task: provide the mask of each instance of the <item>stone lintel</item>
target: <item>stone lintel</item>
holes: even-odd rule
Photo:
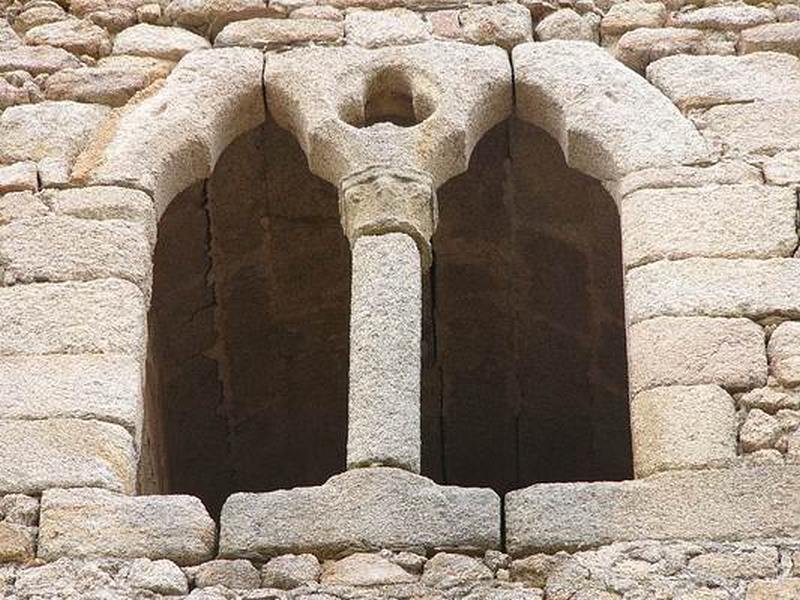
[[[437,225],[438,215],[436,196],[431,175],[422,171],[409,168],[400,168],[383,165],[375,165],[342,178],[339,188],[339,198],[342,227],[352,246],[358,237],[396,232],[405,233],[413,238],[418,245],[423,264],[429,267],[432,259],[430,241]]]
[[[331,478],[324,485],[263,493],[236,493],[229,497],[222,510],[219,555],[224,558],[263,559],[287,553],[312,553],[321,557],[335,557],[358,551],[376,551],[384,548],[430,553],[441,550],[481,553],[487,549],[498,548],[500,543],[500,499],[492,489],[439,486],[429,479],[398,468],[377,467],[351,470]]]
[[[645,539],[664,540],[670,539],[720,541],[796,537],[800,535],[800,466],[782,465],[697,471],[672,471],[635,481],[612,482],[538,484],[506,494],[506,535],[507,551],[514,556],[568,549],[583,549],[615,542]]]

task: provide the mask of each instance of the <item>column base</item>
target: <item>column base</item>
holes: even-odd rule
[[[237,493],[230,496],[222,509],[219,555],[225,558],[265,559],[280,554],[309,552],[321,557],[335,557],[358,551],[376,551],[384,548],[429,553],[437,551],[481,552],[500,546],[500,498],[490,489],[438,485],[429,479],[397,468],[375,467],[351,470],[333,477],[320,486],[261,493]]]
[[[744,467],[714,470],[666,472],[639,480],[618,482],[539,484],[507,494],[505,503],[507,552],[515,556],[559,550],[578,550],[615,542],[642,540],[686,540],[729,541],[774,538],[795,538],[800,536],[800,466]]]

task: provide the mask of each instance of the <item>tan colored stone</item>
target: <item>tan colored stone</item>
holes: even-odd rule
[[[145,88],[155,80],[145,71],[102,68],[65,69],[50,76],[45,83],[45,97],[49,100],[73,100],[78,102],[95,103],[116,107],[125,105],[135,93]]]
[[[781,433],[781,427],[779,422],[774,416],[770,415],[759,409],[756,408],[749,411],[745,420],[741,428],[739,437],[743,450],[747,452],[752,452],[771,448],[778,440]]]
[[[100,57],[109,54],[111,50],[111,43],[108,33],[102,28],[88,22],[76,19],[72,19],[37,26],[27,31],[24,37],[25,43],[31,45],[43,45],[61,48],[76,55],[86,55],[94,57]]]
[[[45,491],[42,496],[38,552],[37,557],[50,562],[62,557],[84,558],[101,557],[167,559],[181,565],[200,563],[209,560],[214,554],[216,531],[214,522],[199,499],[184,495],[126,496],[99,489],[54,489]]]
[[[337,44],[342,41],[344,34],[344,27],[341,22],[323,21],[308,19],[272,19],[262,18],[235,22],[225,27],[215,39],[215,47],[242,46],[264,49],[274,49],[287,46],[311,44]]]
[[[359,10],[348,13],[344,25],[347,42],[368,48],[374,48],[384,46],[395,46],[422,42],[431,39],[431,27],[417,14],[407,9],[399,8],[380,11]]]
[[[739,47],[742,53],[746,53],[762,51],[770,51],[783,52],[800,56],[800,21],[766,24],[743,31]]]
[[[795,217],[797,200],[792,190],[760,185],[736,185],[652,190],[641,190],[623,198],[620,209],[624,264],[627,268],[663,259],[672,260],[697,256],[729,258],[765,258],[791,256],[798,244]]]
[[[46,24],[65,20],[70,17],[59,5],[54,2],[49,2],[37,6],[33,6],[22,11],[14,20],[14,29],[21,34],[22,34],[35,27]]]
[[[81,67],[82,63],[74,56],[63,49],[44,46],[19,46],[21,47],[5,50],[0,50],[0,72],[21,70],[35,75],[43,73],[52,73],[65,68],[72,68]]]
[[[344,20],[344,14],[339,10],[331,6],[325,5],[316,5],[312,6],[304,6],[292,11],[289,16],[290,19],[314,19],[338,22]]]
[[[774,155],[781,151],[797,149],[800,145],[800,121],[794,118],[800,108],[800,102],[797,98],[757,101],[752,103],[725,105],[713,107],[697,118],[696,123],[706,137],[712,142],[724,146],[729,155]]]
[[[35,162],[28,161],[25,161],[5,166],[0,166],[0,194],[21,191],[36,191],[38,188],[38,179],[37,166]]]
[[[684,28],[665,28],[659,29],[642,28],[625,33],[614,48],[614,56],[623,63],[638,72],[643,73],[649,64],[664,57],[680,54],[698,55],[709,54],[729,55],[735,53],[734,40],[727,38],[724,34]]]
[[[150,57],[127,55],[112,55],[100,59],[97,63],[97,68],[105,68],[113,70],[118,70],[144,72],[153,81],[167,76],[175,66],[175,62],[168,60]]]
[[[683,316],[701,315],[735,317],[743,316],[756,319],[772,315],[800,317],[800,291],[794,283],[800,275],[800,261],[793,259],[717,259],[693,258],[679,261],[661,261],[633,269],[626,276],[626,306],[629,321],[634,322],[660,315]]]
[[[151,277],[150,244],[142,227],[138,224],[112,220],[97,221],[65,216],[49,216],[16,220],[0,229],[0,264],[4,269],[3,281],[7,284],[53,281],[90,280],[108,278],[117,278],[133,282],[149,296]]]
[[[172,0],[166,5],[165,16],[170,21],[197,30],[207,27],[212,39],[229,23],[242,20],[265,17],[273,17],[282,11],[273,6],[273,2],[268,3],[261,0],[204,0],[200,1],[192,0]]]
[[[476,558],[459,554],[441,552],[436,554],[426,562],[421,579],[421,583],[436,589],[451,589],[461,585],[469,585],[477,582],[491,580],[493,575],[490,569]]]
[[[641,28],[658,28],[663,26],[666,20],[666,8],[661,2],[649,2],[638,0],[628,1],[615,4],[606,12],[601,21],[601,31],[604,36],[611,35],[621,35],[629,31]]]
[[[796,600],[800,595],[800,578],[788,578],[788,579],[768,581],[755,581],[749,584],[747,588],[746,600]]]
[[[659,317],[638,322],[629,328],[628,342],[630,386],[634,392],[664,385],[684,385],[715,384],[730,389],[747,389],[764,385],[767,377],[767,365],[764,347],[764,333],[761,327],[747,319],[699,317]]]
[[[681,469],[702,469],[725,466],[736,458],[736,433],[734,403],[732,398],[722,389],[715,385],[660,387],[636,394],[631,404],[631,429],[634,460],[634,470],[637,477],[645,477],[664,470]]]
[[[34,533],[30,528],[20,525],[10,523],[3,520],[0,524],[0,563],[15,562],[26,562],[32,560],[35,556],[34,547],[35,537]]]
[[[695,10],[675,13],[670,19],[669,26],[703,29],[710,29],[730,31],[737,31],[772,22],[776,19],[772,10],[745,4],[729,5],[711,6],[699,8]]]
[[[137,19],[140,23],[157,24],[161,21],[162,15],[162,7],[157,3],[152,3],[139,6],[136,10],[136,15]]]
[[[800,150],[782,152],[765,160],[763,167],[764,176],[767,182],[774,185],[779,185],[796,184],[800,183]]]
[[[777,327],[770,337],[767,349],[771,373],[783,386],[792,387],[800,386],[800,322],[784,322]]]
[[[0,493],[18,493],[37,494],[50,488],[83,486],[104,488],[127,493],[133,493],[136,468],[136,457],[132,436],[119,425],[101,422],[72,419],[48,419],[30,421],[0,420]]]
[[[191,51],[210,47],[209,41],[198,35],[182,29],[173,27],[163,27],[147,24],[140,24],[126,29],[115,37],[112,53],[116,55],[127,55],[144,56],[176,61]]]
[[[688,564],[689,569],[701,574],[727,578],[743,578],[774,577],[778,575],[779,569],[779,554],[776,548],[765,546],[757,546],[733,552],[713,552],[693,557]]]
[[[569,8],[564,8],[556,11],[543,18],[537,25],[535,30],[536,38],[541,41],[556,40],[568,40],[594,42],[595,38],[594,32],[591,26],[583,17],[573,10]]]
[[[740,406],[747,408],[758,408],[768,413],[773,414],[782,409],[800,409],[800,395],[782,389],[767,387],[752,390],[738,397],[738,402]]]
[[[47,101],[39,104],[13,107],[3,111],[0,117],[0,163],[10,163],[20,161],[34,161],[38,163],[40,176],[44,184],[67,182],[74,160],[111,111],[108,107],[66,101],[60,102]]]
[[[466,9],[460,13],[460,20],[462,27],[462,36],[468,42],[481,45],[492,44],[510,50],[515,46],[533,39],[531,15],[529,11],[516,3],[508,3],[489,6],[478,6]]]
[[[35,96],[32,94],[33,90],[26,85],[18,87],[9,83],[4,79],[0,78],[0,110],[13,106],[23,104],[27,104],[35,100]],[[35,83],[32,87],[35,88]]]
[[[760,52],[744,56],[693,56],[683,55],[667,57],[650,64],[647,69],[647,78],[683,110],[705,108],[719,104],[739,103],[780,98],[796,98],[800,93],[800,59],[788,55],[772,52]]]
[[[271,559],[261,569],[262,586],[281,589],[293,589],[319,580],[321,575],[321,568],[318,560],[313,554],[304,554],[298,555],[286,554]]]
[[[148,559],[136,559],[131,564],[125,582],[132,587],[138,590],[147,590],[156,594],[160,594],[165,596],[184,595],[189,592],[187,579],[182,570],[174,562],[164,559],[152,561]]]
[[[0,313],[0,330],[4,331],[0,339],[0,354],[44,354],[119,353],[143,356],[145,341],[145,307],[141,291],[132,283],[114,279],[87,282],[43,283],[0,288],[0,306],[5,307]]]
[[[417,578],[392,562],[378,554],[366,553],[355,553],[341,560],[326,564],[322,571],[321,582],[324,585],[365,586],[374,586],[416,582]]]
[[[46,216],[49,212],[48,208],[37,196],[30,192],[13,192],[0,196],[0,225],[4,225],[18,219],[23,219]]]
[[[229,589],[254,589],[260,587],[261,579],[258,571],[249,561],[242,559],[236,560],[213,560],[198,566],[194,574],[195,588],[206,588],[216,586],[223,586]]]

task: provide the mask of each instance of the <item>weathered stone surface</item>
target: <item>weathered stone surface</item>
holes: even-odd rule
[[[136,463],[133,441],[130,434],[118,425],[100,422],[71,419],[49,419],[29,421],[0,420],[0,493],[39,493],[49,488],[60,487],[94,486],[129,493],[133,491]]]
[[[419,15],[407,9],[400,8],[381,11],[358,10],[348,14],[345,20],[345,34],[348,42],[369,48],[402,45],[422,42],[431,39],[431,27]]]
[[[13,192],[0,196],[0,224],[4,225],[18,219],[24,219],[45,216],[49,213],[49,209],[37,196],[30,192]]]
[[[122,185],[150,191],[159,215],[177,194],[199,179],[207,177],[220,154],[238,135],[264,121],[264,104],[262,86],[263,59],[259,51],[248,49],[232,48],[195,52],[184,58],[157,92],[135,105],[120,118],[110,139],[97,139],[88,146],[75,166],[74,180],[81,183]]]
[[[793,259],[738,259],[734,260],[693,258],[679,261],[661,261],[633,269],[627,274],[626,303],[629,321],[634,322],[660,315],[679,316],[699,315],[759,318],[771,315],[800,316],[800,292],[794,284],[800,276],[800,262]]]
[[[779,553],[775,548],[763,546],[755,546],[750,551],[728,552],[712,552],[694,557],[689,561],[688,566],[691,570],[703,575],[709,575],[717,577],[739,578],[773,577],[778,575],[779,565]]]
[[[657,166],[670,166],[695,162],[708,154],[705,144],[692,126],[669,100],[638,76],[611,58],[606,51],[590,43],[552,41],[520,46],[514,49],[513,58],[515,69],[518,116],[545,129],[559,141],[569,165],[599,179],[617,179],[630,172]]]
[[[5,307],[0,313],[0,330],[4,331],[0,339],[0,354],[45,354],[118,353],[139,356],[143,354],[145,338],[145,307],[141,291],[130,282],[112,279],[87,282],[43,283],[0,288],[0,306]]]
[[[274,16],[281,11],[272,2],[268,4],[259,0],[206,0],[199,2],[192,0],[172,0],[166,7],[165,16],[172,22],[197,30],[207,26],[212,39],[227,24],[234,21],[263,17]]]
[[[32,560],[35,556],[34,548],[35,542],[35,534],[30,528],[22,525],[10,523],[3,520],[0,524],[0,562],[26,562]]]
[[[391,233],[383,235],[365,235],[356,239],[352,249],[352,265],[347,460],[348,468],[380,465],[401,467],[419,473],[421,461],[420,401],[422,276],[420,254],[413,239],[404,233]]]
[[[556,11],[543,18],[537,25],[535,31],[537,39],[542,41],[555,40],[563,40],[586,41],[591,42],[595,41],[594,31],[589,23],[576,12],[569,8],[564,8]]]
[[[46,490],[42,496],[38,551],[37,556],[47,562],[63,557],[103,557],[167,559],[181,565],[199,563],[210,559],[214,553],[215,525],[199,499],[190,496],[172,495],[130,497],[103,490],[88,489]],[[85,523],[93,523],[91,528],[86,527]]]
[[[465,40],[474,44],[494,44],[508,50],[519,44],[533,40],[530,12],[519,4],[511,3],[473,7],[460,12],[460,20],[462,27],[462,35]]]
[[[36,26],[26,32],[24,38],[25,43],[31,45],[43,45],[60,48],[79,56],[86,55],[97,58],[109,54],[111,50],[111,42],[108,34],[104,29],[86,21],[77,19],[70,19]]]
[[[749,584],[747,588],[746,600],[791,600],[800,596],[800,578],[786,578],[788,579],[770,581],[766,580],[762,581],[755,581]]]
[[[317,45],[334,44],[340,43],[344,35],[344,26],[342,22],[323,21],[312,19],[281,19],[259,18],[232,23],[225,27],[215,39],[215,47],[240,46],[270,50],[288,46],[313,44]]]
[[[114,107],[123,106],[137,92],[145,88],[155,80],[145,70],[134,70],[103,68],[64,69],[50,76],[45,83],[45,97],[50,100],[71,100],[79,102],[104,104]]]
[[[781,426],[778,420],[774,416],[770,415],[759,409],[756,408],[749,411],[740,431],[740,440],[743,450],[747,452],[752,452],[771,448],[777,442],[781,432]]]
[[[287,554],[270,559],[261,569],[261,580],[264,587],[288,590],[318,581],[321,575],[321,567],[318,559],[312,554],[303,554],[299,555]]]
[[[30,29],[40,25],[66,20],[70,17],[61,6],[54,2],[39,2],[37,3],[29,3],[27,7],[14,19],[14,29],[22,35]]]
[[[790,151],[782,152],[765,160],[763,167],[764,176],[767,182],[774,185],[783,185],[800,183],[800,151]]]
[[[355,553],[343,559],[329,564],[322,572],[321,581],[322,585],[371,586],[397,584],[416,582],[417,578],[381,555],[372,553]]]
[[[620,210],[624,265],[631,267],[662,259],[672,260],[697,256],[729,258],[763,258],[791,256],[798,242],[795,224],[796,198],[792,190],[760,185],[735,185],[651,190],[641,190],[622,199]]]
[[[21,191],[36,191],[38,188],[37,171],[37,166],[35,162],[29,161],[25,161],[6,166],[0,166],[0,194]]]
[[[10,494],[3,497],[0,501],[0,514],[5,522],[21,525],[29,527],[34,527],[38,525],[39,507],[39,500],[33,497],[21,494]]]
[[[222,586],[232,589],[252,589],[260,587],[261,579],[257,570],[248,560],[240,559],[236,560],[215,560],[204,563],[198,567],[194,575],[195,587],[200,588],[206,588],[214,586]]]
[[[699,316],[695,317],[659,317],[638,322],[629,328],[628,341],[630,386],[633,391],[668,385],[684,385],[715,384],[730,389],[748,389],[764,385],[767,378],[767,364],[764,346],[764,331],[756,323],[744,318],[715,318]]]
[[[238,493],[231,496],[223,507],[221,519],[220,557],[263,558],[291,552],[312,552],[319,556],[335,556],[345,551],[375,551],[383,548],[398,549],[477,549],[496,548],[499,543],[499,499],[493,490],[440,486],[425,478],[399,469],[387,468],[354,469],[332,478],[322,486],[262,493]]]
[[[61,417],[102,420],[118,424],[133,432],[139,429],[141,416],[141,388],[142,374],[137,360],[129,356],[117,355],[47,355],[39,356],[0,356],[0,419],[39,419]]]
[[[145,230],[152,247],[156,243],[156,217],[152,199],[149,195],[141,191],[128,188],[108,186],[93,186],[85,188],[76,188],[61,190],[48,190],[41,194],[56,215],[66,215],[80,218],[98,220],[122,220],[138,224]]]
[[[102,69],[121,70],[127,72],[137,71],[146,73],[149,78],[154,80],[166,77],[174,67],[176,63],[174,61],[145,56],[119,55],[110,55],[97,61],[96,67]]]
[[[784,322],[777,327],[770,337],[767,349],[771,373],[783,386],[794,387],[800,384],[800,322]]]
[[[626,33],[621,37],[614,49],[614,56],[624,64],[639,72],[644,72],[649,63],[665,57],[680,54],[698,55],[711,54],[727,55],[735,54],[734,41],[721,34],[699,30],[680,28],[665,28],[659,29],[642,28]]]
[[[16,31],[4,20],[0,22],[0,51],[13,49],[23,45],[23,43]]]
[[[736,457],[736,431],[734,401],[724,390],[714,385],[676,386],[655,388],[635,395],[631,405],[631,426],[635,473],[637,477],[645,477],[657,472],[672,469],[698,469],[726,466]]]
[[[110,112],[110,108],[98,105],[83,104],[69,101],[57,102],[48,101],[38,104],[12,107],[3,111],[0,117],[0,163],[10,163],[20,161],[37,161],[41,180],[46,184],[67,181],[74,160]]]
[[[800,409],[800,395],[789,392],[779,389],[768,387],[753,390],[738,397],[738,404],[743,407],[750,408],[759,408],[769,413],[774,413],[782,409]]]
[[[731,156],[757,154],[773,155],[781,151],[800,148],[800,122],[792,117],[800,108],[800,100],[794,98],[761,101],[712,107],[701,116],[696,118],[696,123],[703,133],[710,141],[724,146]]]
[[[116,36],[113,46],[113,54],[124,54],[138,56],[144,56],[176,61],[191,51],[210,47],[209,43],[205,38],[183,29],[174,27],[163,27],[143,23],[127,28]]]
[[[52,73],[65,68],[74,68],[81,67],[82,63],[74,56],[63,49],[44,46],[19,46],[21,47],[5,50],[0,50],[0,72],[17,71],[25,71],[33,75],[44,73]]]
[[[800,56],[800,21],[793,22],[765,24],[741,32],[741,40],[739,46],[741,53],[747,53],[761,51],[770,51],[783,52]]]
[[[16,105],[27,104],[38,100],[40,93],[34,82],[27,82],[21,86],[17,86],[13,85],[4,79],[0,78],[0,110]]]
[[[647,2],[639,0],[633,0],[628,2],[617,3],[610,7],[603,17],[601,23],[601,31],[604,36],[615,35],[621,35],[629,31],[641,28],[655,28],[662,27],[666,20],[666,7],[659,2]]]
[[[739,5],[717,6],[702,7],[695,10],[675,13],[670,20],[670,25],[676,27],[737,31],[758,25],[773,22],[775,18],[773,11],[768,9],[744,4]]]
[[[711,107],[717,104],[736,103],[782,98],[796,98],[800,93],[800,61],[796,57],[774,52],[760,52],[744,56],[693,56],[683,55],[667,57],[650,64],[647,69],[647,78],[683,110]]]
[[[136,589],[151,591],[156,594],[169,595],[175,595],[188,594],[188,583],[186,577],[178,566],[174,562],[164,559],[152,561],[146,558],[134,560],[131,565],[125,583]]]
[[[492,579],[493,575],[489,568],[476,558],[453,553],[438,553],[425,563],[421,581],[426,585],[441,589],[449,589],[460,585],[473,584],[479,581]]]
[[[8,284],[48,281],[92,280],[107,278],[117,278],[130,281],[149,295],[151,274],[150,245],[143,228],[138,224],[114,220],[97,221],[65,216],[48,216],[16,220],[0,229],[0,264],[4,269],[3,281]]]
[[[506,495],[507,545],[512,556],[521,556],[538,551],[552,551],[567,548],[587,548],[615,541],[645,539],[726,540],[798,536],[800,525],[796,517],[800,508],[800,466],[759,467],[696,471],[675,471],[662,473],[643,480],[620,482],[538,484]]]

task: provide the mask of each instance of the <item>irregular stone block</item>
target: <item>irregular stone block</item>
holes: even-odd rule
[[[778,185],[795,184],[800,182],[800,151],[786,151],[778,154],[765,160],[763,167],[764,176],[767,182],[774,185]]]
[[[719,6],[708,6],[685,12],[676,12],[670,19],[670,25],[676,27],[682,27],[702,29],[711,29],[727,31],[737,31],[775,21],[774,11],[764,8],[743,4],[741,5]]]
[[[780,580],[764,580],[751,582],[747,587],[746,600],[792,600],[800,597],[800,578],[789,578]]]
[[[0,305],[5,309],[0,312],[0,354],[60,354],[113,353],[143,356],[146,338],[145,325],[146,309],[141,291],[132,283],[114,279],[86,282],[42,283],[0,288]]]
[[[622,200],[620,210],[624,262],[627,268],[662,259],[677,259],[696,256],[735,258],[763,258],[791,256],[798,243],[795,218],[797,200],[792,190],[760,185],[736,185],[637,191]]]
[[[67,68],[79,68],[83,65],[76,57],[63,49],[46,46],[21,46],[17,48],[0,50],[0,72],[19,71],[24,71],[34,75],[45,73],[52,73]]]
[[[38,163],[40,175],[44,185],[66,182],[75,159],[94,133],[109,114],[111,109],[105,106],[84,104],[69,101],[57,102],[48,101],[37,104],[17,106],[6,109],[0,116],[0,162],[34,161]]]
[[[476,558],[458,554],[444,553],[438,553],[425,563],[421,580],[423,584],[440,589],[450,589],[460,585],[473,585],[477,582],[491,580],[493,575],[489,568]]]
[[[215,39],[215,47],[242,46],[261,49],[275,49],[298,44],[332,44],[340,42],[344,35],[344,27],[342,23],[338,22],[309,19],[280,19],[259,18],[231,23],[226,26]]]
[[[800,56],[800,21],[793,22],[765,24],[742,32],[739,46],[742,53],[747,53],[761,51],[770,51],[783,52]]]
[[[537,24],[535,32],[537,39],[542,41],[557,40],[567,40],[595,42],[595,33],[590,23],[575,11],[569,8],[562,8],[546,16]]]
[[[742,578],[773,577],[778,575],[779,563],[779,554],[777,548],[762,546],[756,546],[748,551],[740,552],[713,552],[693,557],[689,561],[688,566],[691,571],[706,576],[729,578]]]
[[[0,419],[41,419],[59,417],[102,420],[118,424],[135,433],[140,428],[142,396],[142,375],[138,360],[130,356],[89,354],[77,355],[48,354],[41,356],[0,356]]]
[[[19,219],[25,219],[45,216],[50,212],[47,206],[35,195],[29,192],[14,192],[0,196],[0,225],[4,225]]]
[[[532,25],[529,11],[517,3],[509,3],[490,6],[470,7],[460,13],[461,31],[463,38],[470,43],[482,45],[489,44],[496,45],[510,51],[514,46],[533,40]]]
[[[667,27],[658,29],[642,28],[624,33],[613,50],[614,55],[620,62],[643,74],[649,64],[665,57],[682,54],[695,55],[732,55],[736,53],[734,42],[721,33],[691,29]]]
[[[797,537],[800,533],[800,466],[780,466],[694,471],[669,471],[641,480],[616,482],[538,484],[506,494],[506,535],[508,551],[514,556],[523,556],[537,552],[587,548],[615,542],[644,539],[665,540],[672,539],[718,541],[730,541],[763,538]]]
[[[146,70],[131,70],[107,68],[84,68],[82,69],[67,69],[51,75],[46,81],[44,87],[45,97],[49,100],[69,100],[88,103],[97,103],[115,107],[119,107],[125,105],[135,93],[145,88],[155,80]]]
[[[6,166],[0,166],[0,194],[2,194],[19,191],[36,191],[38,188],[37,171],[37,166],[35,162],[29,161],[25,161]]]
[[[796,57],[774,52],[761,52],[744,56],[694,56],[682,55],[667,57],[650,64],[647,69],[647,79],[662,91],[683,111],[695,108],[704,108],[720,104],[750,102],[756,100],[797,97],[800,93],[800,60]]]
[[[631,390],[635,392],[659,386],[677,385],[715,384],[731,390],[749,389],[765,385],[767,378],[767,362],[765,348],[765,334],[761,327],[747,318],[714,318],[702,317],[659,317],[642,321],[631,326],[628,333],[629,375]]]
[[[25,493],[36,494],[50,488],[92,486],[130,493],[133,489],[136,467],[136,458],[132,436],[127,431],[118,425],[96,421],[86,421],[74,419],[48,419],[34,421],[0,420],[0,493]]]
[[[261,559],[291,552],[309,552],[318,556],[331,557],[356,551],[377,551],[384,548],[429,550],[446,549],[465,551],[499,547],[499,499],[493,490],[438,485],[426,478],[396,468],[364,468],[355,469],[333,477],[321,486],[262,493],[239,493],[231,495],[222,509],[219,556],[230,558],[240,557]]]
[[[204,563],[198,566],[194,574],[195,588],[205,588],[215,586],[223,586],[230,589],[254,589],[260,587],[261,581],[258,570],[248,561],[243,559],[235,560],[215,560]]]
[[[0,524],[0,563],[15,562],[27,562],[33,560],[35,556],[34,548],[35,546],[35,529],[3,521]]]
[[[131,564],[125,581],[130,586],[136,589],[148,590],[156,594],[167,595],[183,595],[188,594],[188,583],[186,577],[180,568],[173,562],[165,559],[153,561],[149,559],[137,559]]]
[[[750,259],[734,259],[692,258],[678,261],[661,261],[633,269],[626,276],[626,305],[629,321],[633,323],[659,315],[684,316],[698,315],[759,318],[775,314],[800,318],[800,288],[794,283],[800,279],[800,261],[788,258],[762,260]]]
[[[666,7],[660,2],[646,2],[637,0],[612,5],[604,15],[601,22],[601,31],[604,36],[621,35],[629,31],[641,28],[658,28],[664,25],[666,18]]]
[[[418,578],[379,554],[373,553],[354,553],[338,561],[327,563],[321,577],[321,583],[325,585],[358,586],[372,586],[411,583],[415,582]]]
[[[71,53],[79,56],[86,55],[97,58],[109,54],[111,50],[111,43],[110,38],[106,30],[90,22],[80,19],[70,19],[36,26],[26,32],[24,38],[25,43],[29,45],[40,45],[61,48]]]
[[[125,496],[104,490],[88,489],[53,489],[45,491],[42,496],[38,552],[37,557],[48,562],[62,557],[79,558],[94,558],[101,557],[167,559],[180,565],[195,564],[208,560],[213,556],[215,541],[215,524],[198,498],[183,495]]]
[[[779,421],[774,416],[770,415],[759,409],[756,408],[749,411],[740,431],[739,436],[742,449],[746,452],[754,452],[760,450],[770,449],[778,440],[782,432],[781,425]]]
[[[770,371],[782,385],[789,387],[800,385],[800,322],[783,322],[775,329],[770,337],[767,349],[770,367]]]
[[[669,100],[638,76],[617,62],[603,49],[589,43],[552,41],[518,46],[512,54],[515,71],[518,116],[544,129],[558,140],[570,166],[602,180],[612,180],[637,170],[696,162],[707,155],[707,148],[695,129]]]
[[[730,395],[716,385],[660,387],[637,394],[631,402],[631,427],[635,474],[639,479],[663,470],[692,468],[701,469],[730,464],[736,458],[736,428],[734,402]]]
[[[283,589],[293,589],[319,580],[321,575],[321,567],[318,559],[313,554],[304,554],[298,555],[288,554],[272,558],[261,568],[261,579],[263,587]]]
[[[349,43],[369,48],[388,46],[404,45],[426,41],[431,38],[431,27],[417,14],[407,9],[399,8],[380,11],[361,10],[349,13],[345,19],[345,34]]]
[[[191,51],[210,47],[210,43],[203,37],[181,28],[175,27],[164,27],[142,23],[126,29],[118,34],[115,38],[112,52],[116,55],[124,54],[125,55],[144,56],[176,61]]]
[[[119,278],[136,284],[145,294],[149,295],[152,270],[150,252],[150,244],[141,225],[115,220],[96,221],[66,216],[48,216],[16,220],[0,229],[0,264],[4,269],[3,281],[7,284],[56,281],[93,280],[107,278]]]
[[[758,101],[752,103],[715,106],[694,120],[708,140],[723,146],[730,155],[774,155],[782,151],[800,148],[800,120],[793,118],[800,109],[800,100],[795,98]]]

